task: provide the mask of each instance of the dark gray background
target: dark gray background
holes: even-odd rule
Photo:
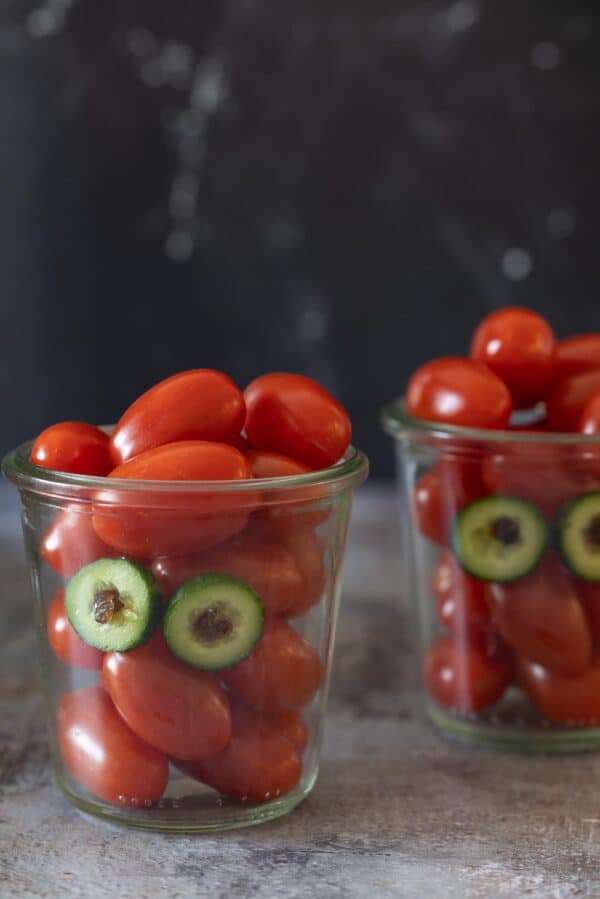
[[[371,454],[376,476],[391,473],[392,453],[377,421],[380,403],[401,391],[412,368],[431,355],[464,351],[476,318],[496,306],[522,302],[547,313],[560,334],[600,328],[598,220],[600,21],[597,3],[574,0],[462,0],[413,3],[383,0],[203,0],[35,0],[3,0],[0,12],[0,253],[2,330],[0,336],[0,447],[5,449],[59,418],[113,421],[138,392],[177,369],[199,366],[221,367],[242,383],[268,369],[303,371],[320,379],[337,394],[353,414],[356,442]]]

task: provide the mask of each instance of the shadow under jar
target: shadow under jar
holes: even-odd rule
[[[368,475],[368,461],[352,448],[343,460],[328,469],[292,477],[238,482],[136,481],[71,475],[39,468],[29,462],[30,443],[5,457],[2,470],[20,490],[23,529],[30,569],[53,768],[57,783],[81,810],[141,828],[193,831],[224,829],[258,823],[287,813],[308,795],[316,781],[352,492]]]
[[[600,747],[600,438],[532,430],[488,431],[443,425],[411,419],[400,399],[383,409],[383,427],[395,439],[402,533],[408,577],[417,601],[422,642],[422,667],[429,716],[443,733],[472,743],[535,750],[581,750]]]

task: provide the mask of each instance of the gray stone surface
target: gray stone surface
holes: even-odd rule
[[[461,899],[492,897],[563,899],[600,896],[600,755],[526,756],[468,750],[444,742],[423,722],[417,679],[413,636],[402,573],[391,493],[366,487],[359,495],[352,531],[322,769],[314,794],[287,818],[251,829],[207,837],[149,834],[117,828],[79,815],[51,783],[39,692],[37,686],[30,607],[13,494],[0,489],[0,564],[2,613],[0,675],[0,897],[190,897],[292,899],[419,897]]]

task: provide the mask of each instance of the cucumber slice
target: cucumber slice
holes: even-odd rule
[[[182,660],[193,667],[205,670],[215,670],[230,667],[247,657],[262,636],[264,617],[264,608],[260,598],[247,583],[231,576],[218,573],[208,573],[190,578],[179,587],[168,606],[163,623],[164,636],[172,652]]]
[[[574,574],[587,581],[600,582],[600,491],[585,494],[569,502],[560,514],[557,525],[559,551],[566,565]]]
[[[130,650],[146,642],[155,630],[160,616],[161,603],[159,587],[152,574],[140,565],[124,559],[100,559],[83,567],[72,577],[67,586],[65,596],[65,607],[69,621],[82,639],[89,645],[104,651],[125,651]]]
[[[535,505],[516,497],[497,495],[478,499],[464,506],[457,516],[453,529],[452,540],[454,551],[462,568],[477,579],[492,582],[507,582],[517,580],[534,570],[543,555],[548,539],[548,527],[541,513]]]

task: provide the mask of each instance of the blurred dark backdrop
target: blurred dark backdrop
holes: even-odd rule
[[[559,333],[600,328],[599,178],[600,8],[577,0],[460,0],[417,3],[385,0],[101,0],[4,0],[0,9],[0,328],[0,447],[5,449],[59,418],[113,421],[138,392],[177,369],[200,366],[222,367],[242,384],[266,369],[302,371],[324,381],[352,411],[356,442],[371,454],[376,475],[390,474],[393,456],[377,420],[380,403],[401,391],[411,369],[430,355],[463,351],[476,318],[498,305],[521,303],[546,312]]]

